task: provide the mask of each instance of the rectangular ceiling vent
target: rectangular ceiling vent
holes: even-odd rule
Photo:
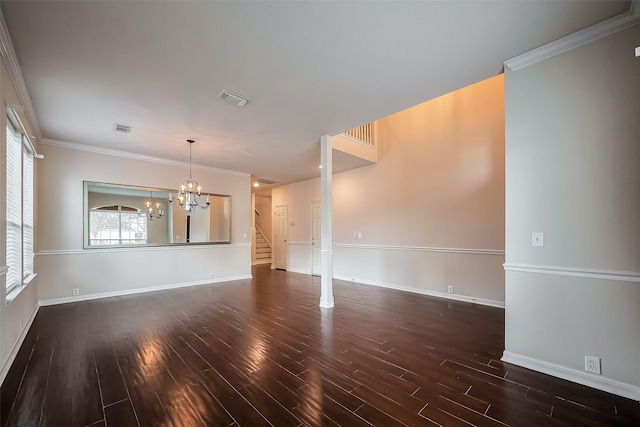
[[[260,178],[256,180],[262,184],[271,185],[276,183],[276,181],[265,179]]]
[[[218,96],[219,99],[225,100],[237,106],[237,107],[241,107],[245,106],[250,99],[229,91],[227,90],[222,90]]]
[[[119,132],[130,133],[131,133],[132,127],[130,126],[114,123],[114,130]]]

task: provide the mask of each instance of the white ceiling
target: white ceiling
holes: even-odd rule
[[[2,10],[40,126],[38,137],[108,148],[181,161],[188,160],[187,138],[195,139],[194,163],[250,173],[258,177],[286,183],[319,176],[319,136],[339,133],[500,73],[504,61],[630,9],[629,1],[445,1],[332,2],[268,1],[247,2],[171,1],[2,1]],[[216,98],[224,88],[252,99],[242,110]],[[134,127],[130,135],[113,131],[114,122]],[[337,165],[340,170],[355,165],[341,159]]]

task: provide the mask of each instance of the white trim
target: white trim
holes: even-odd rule
[[[39,301],[40,306],[47,306],[75,302],[99,299],[143,293],[180,288],[185,287],[205,285],[238,280],[251,279],[253,275],[243,275],[241,276],[235,276],[216,279],[210,279],[172,284],[163,285],[141,288],[92,294],[70,297],[66,297],[43,300]]]
[[[9,119],[12,123],[16,127],[20,127],[16,131],[21,131],[24,137],[23,140],[23,144],[26,143],[28,147],[27,149],[31,152],[34,158],[39,159],[45,158],[42,154],[38,153],[32,141],[32,135],[33,131],[29,131],[25,126],[23,121],[20,117],[21,113],[27,121],[29,120],[24,111],[24,107],[21,105],[13,105],[7,103],[6,106],[7,112],[10,117]],[[13,123],[14,121],[17,123]]]
[[[507,60],[503,62],[504,67],[512,71],[517,71],[524,68],[575,48],[597,40],[640,23],[640,8],[637,1],[633,1],[630,10],[626,12],[591,26],[584,29],[515,57]]]
[[[258,230],[265,240],[271,249],[272,249],[272,245],[268,238],[267,238],[265,233],[261,230],[259,226],[256,223],[255,228],[257,230]]]
[[[343,243],[335,243],[334,247],[346,248],[363,249],[390,250],[411,251],[428,252],[451,253],[468,254],[487,255],[504,256],[505,252],[501,250],[481,249],[450,248],[432,247],[399,246],[377,245],[366,245]]]
[[[120,150],[116,150],[84,144],[76,143],[45,138],[40,141],[40,144],[82,151],[137,160],[182,167],[188,167],[190,163],[157,157],[138,154]],[[245,177],[249,177],[251,174],[242,172],[196,164],[192,164],[193,169],[197,169]]]
[[[75,249],[67,250],[47,250],[38,252],[36,256],[67,255],[105,253],[134,252],[156,251],[179,250],[205,249],[224,248],[251,247],[251,243],[238,243],[236,244],[191,244],[193,245],[180,244],[164,246],[152,246],[130,247],[106,248]]]
[[[6,359],[4,361],[0,370],[0,386],[3,383],[5,378],[13,363],[18,352],[24,341],[33,321],[35,318],[40,306],[36,304],[33,311],[28,319],[21,332],[20,335],[14,344]]]
[[[501,359],[502,361],[560,378],[611,393],[638,401],[640,400],[640,387],[630,384],[589,373],[577,370],[541,360],[513,353],[505,350]]]
[[[0,276],[6,275],[6,274],[8,271],[8,267],[6,266],[0,266]]]
[[[29,93],[27,89],[8,29],[6,22],[2,13],[0,13],[0,53],[6,65],[8,73],[13,84],[30,126],[33,133],[40,139],[41,133],[40,127]],[[31,135],[27,135],[29,138]]]
[[[288,246],[310,246],[310,242],[287,242]]]
[[[505,303],[500,301],[492,300],[461,295],[450,294],[442,292],[421,289],[417,288],[394,284],[380,282],[367,280],[358,279],[354,281],[363,284],[409,292],[436,297],[441,298],[488,306],[505,309]],[[334,276],[335,279],[350,282],[354,282],[351,278]]]
[[[560,276],[567,276],[587,278],[621,281],[632,282],[640,282],[640,273],[629,271],[601,270],[597,269],[591,269],[572,267],[547,266],[543,265],[530,265],[526,264],[504,263],[504,271],[510,271],[553,275]]]
[[[306,271],[301,269],[287,269],[287,272],[303,274],[307,275],[311,275],[311,273],[310,271]]]
[[[28,288],[27,287],[37,275],[37,273],[33,273],[23,280],[23,282],[19,285],[14,286],[6,295],[5,300],[5,307],[10,305],[24,289]]]
[[[367,142],[351,136],[345,133],[342,133],[338,135],[347,139],[348,139],[353,142],[361,145],[372,150],[377,150],[376,146],[373,142],[369,143]],[[373,126],[373,124],[375,122],[371,122]],[[373,134],[372,136],[372,141],[373,139]]]

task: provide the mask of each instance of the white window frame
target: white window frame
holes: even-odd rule
[[[5,193],[6,203],[6,225],[7,243],[5,261],[7,269],[6,276],[6,302],[9,303],[21,289],[35,277],[34,264],[34,238],[35,232],[34,209],[34,163],[35,151],[27,137],[21,124],[13,111],[9,110],[7,117],[6,135],[5,139],[6,145],[6,189]],[[10,154],[11,149],[15,150],[17,143],[20,147],[20,152]],[[17,290],[14,295],[10,293]]]
[[[140,211],[139,209],[127,206],[117,205],[117,210],[110,209],[106,210],[105,207],[97,207],[89,210],[89,231],[88,235],[89,239],[88,243],[90,247],[103,247],[126,246],[146,245],[148,241],[148,220],[146,212]],[[92,238],[91,231],[92,218],[94,213],[111,213],[117,215],[118,223],[118,238],[107,239],[99,237],[95,238]],[[141,219],[144,218],[144,237],[140,237],[139,239],[123,238],[123,217],[124,215],[137,217]],[[111,240],[116,242],[111,244],[105,244],[91,243],[97,241],[103,241],[105,240]],[[141,240],[132,243],[130,240]],[[127,243],[123,243],[123,241],[127,241]]]

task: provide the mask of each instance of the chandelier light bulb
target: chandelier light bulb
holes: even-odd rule
[[[145,202],[146,208],[146,215],[148,216],[148,220],[151,221],[164,217],[164,210],[160,208],[160,203],[155,201],[153,198],[153,192],[151,192],[151,198]],[[155,209],[153,208],[155,203]]]
[[[210,203],[208,194],[204,205],[199,203],[198,199],[201,195],[201,187],[198,183],[192,176],[192,144],[196,141],[192,140],[186,140],[189,144],[189,178],[184,180],[180,188],[180,190],[177,196],[178,205],[184,209],[188,213],[196,212],[196,205],[204,209],[209,208]],[[170,203],[174,202],[172,196],[170,193],[169,198]]]

